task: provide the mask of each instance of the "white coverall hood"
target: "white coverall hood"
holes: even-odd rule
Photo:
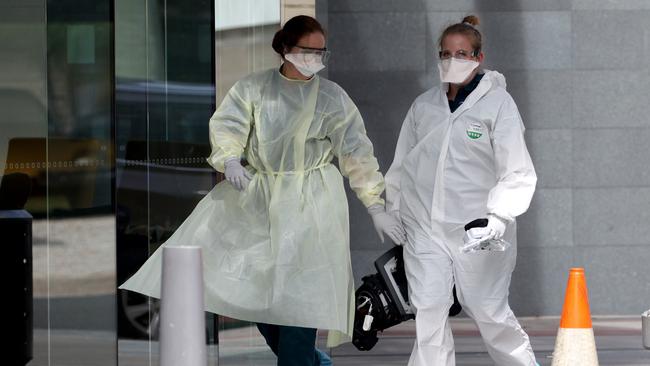
[[[492,87],[506,89],[507,86],[505,76],[499,72],[495,71],[484,70],[485,74],[483,78],[487,78],[486,80],[490,81]]]

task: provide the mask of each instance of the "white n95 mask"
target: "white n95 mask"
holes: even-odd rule
[[[472,60],[457,59],[457,58],[452,57],[438,62],[438,67],[441,81],[454,84],[458,84],[466,81],[474,70],[479,66],[479,62]]]
[[[322,56],[313,54],[295,53],[289,53],[284,56],[286,60],[292,63],[300,73],[306,77],[310,77],[324,68],[326,67],[322,62]]]

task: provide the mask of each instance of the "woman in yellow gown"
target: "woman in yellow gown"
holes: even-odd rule
[[[279,332],[279,349],[275,343],[280,365],[310,365],[306,360],[297,361],[302,345],[310,344],[312,356],[317,328],[331,330],[328,345],[333,346],[350,339],[354,321],[354,286],[350,259],[348,207],[342,175],[347,177],[353,190],[369,211],[380,236],[387,235],[395,242],[404,242],[405,235],[398,221],[385,213],[383,198],[384,182],[358,109],[343,89],[333,82],[316,75],[328,53],[325,47],[325,34],[319,23],[311,17],[299,16],[288,21],[275,36],[272,47],[283,57],[283,67],[252,74],[235,84],[211,119],[209,129],[212,152],[207,161],[218,171],[225,172],[227,180],[216,185],[163,246],[199,246],[203,248],[206,310],[222,315],[263,324],[260,329],[269,341],[268,333]],[[159,298],[161,253],[160,248],[122,288]],[[298,337],[284,326],[305,329],[309,332]],[[244,168],[239,162],[244,157],[249,165]],[[340,171],[332,162],[337,157]],[[291,338],[300,345],[290,344]]]

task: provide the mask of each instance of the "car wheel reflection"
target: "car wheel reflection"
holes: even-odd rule
[[[138,338],[143,338],[158,339],[160,322],[160,301],[140,294],[129,291],[120,291],[120,308],[124,314],[124,319],[128,324],[130,329],[137,333]]]

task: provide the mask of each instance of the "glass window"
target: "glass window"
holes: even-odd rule
[[[11,256],[3,256],[3,260],[9,260],[15,279],[10,283],[17,292],[9,297],[25,301],[12,301],[10,333],[21,337],[12,337],[23,361],[30,359],[29,365],[69,364],[83,360],[84,365],[114,365],[116,361],[115,296],[115,219],[112,196],[113,167],[112,162],[113,131],[112,124],[112,31],[110,1],[57,1],[31,0],[1,2],[0,7],[0,106],[3,112],[0,116],[0,222],[4,245],[12,248]],[[14,268],[15,262],[23,268]]]

